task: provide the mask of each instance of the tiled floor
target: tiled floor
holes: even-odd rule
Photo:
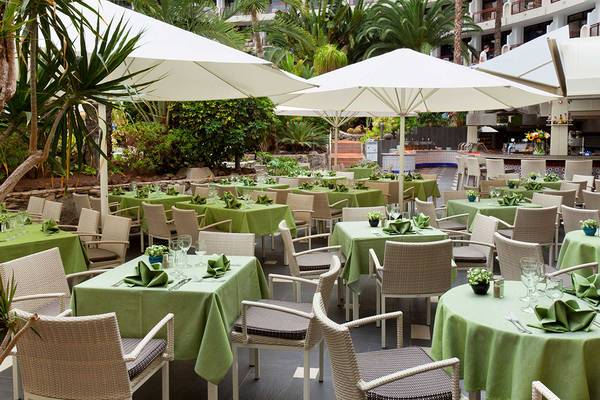
[[[248,353],[242,350],[240,366],[240,398],[246,400],[267,400],[272,399],[289,400],[302,399],[302,369],[298,375],[298,368],[302,366],[302,354],[297,352],[261,351],[261,380],[254,380],[253,370],[248,367]],[[404,311],[404,345],[430,347],[431,330],[426,324],[425,301],[393,300],[388,300],[388,311],[399,310]],[[170,369],[171,398],[178,400],[197,400],[206,398],[206,383],[193,372],[193,361],[175,361]],[[360,352],[380,350],[380,331],[374,324],[353,330],[352,335],[356,351]],[[316,399],[334,399],[329,361],[326,353],[323,384],[314,379],[311,388],[311,398]],[[361,285],[363,289],[361,296],[361,316],[375,315],[375,288],[373,282],[363,278]],[[287,273],[287,267],[283,266],[281,243],[277,238],[275,254],[268,252],[263,264],[265,274],[274,273]],[[133,399],[156,400],[160,399],[160,376],[154,377],[137,392]],[[449,190],[454,182],[455,169],[444,168],[423,170],[428,173],[438,173],[440,190]],[[0,399],[11,399],[11,368],[0,372]],[[231,399],[231,374],[219,385],[219,399]],[[291,292],[287,284],[279,283],[275,288],[274,298],[291,300]],[[344,311],[337,306],[333,297],[328,308],[329,314],[335,321],[344,321]],[[395,345],[395,325],[392,321],[387,328],[388,345]],[[315,348],[311,355],[311,377],[318,366],[318,352]],[[309,302],[312,294],[305,284],[303,291],[303,300]],[[461,284],[465,282],[464,272],[459,274],[455,284]],[[130,248],[134,251],[138,248],[134,243]]]

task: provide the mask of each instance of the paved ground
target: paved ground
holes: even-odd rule
[[[248,400],[289,400],[302,399],[302,379],[293,376],[302,370],[302,353],[277,351],[261,351],[262,371],[261,380],[254,380],[253,370],[248,367],[248,352],[241,351],[240,375],[241,399]],[[388,311],[399,310],[404,311],[404,345],[430,347],[430,327],[425,325],[425,301],[398,301],[388,300]],[[206,383],[193,372],[193,362],[180,362],[174,362],[171,368],[171,398],[178,400],[197,400],[206,398]],[[380,330],[373,325],[353,330],[352,335],[356,352],[380,350]],[[324,383],[312,380],[311,395],[312,399],[334,399],[331,373],[327,353],[325,358]],[[274,273],[287,274],[287,267],[283,267],[281,242],[276,238],[276,250],[273,254],[269,249],[263,262],[264,274]],[[364,289],[361,298],[361,316],[375,315],[375,288],[373,282],[365,279],[361,284]],[[160,376],[153,378],[138,391],[133,399],[160,400]],[[449,190],[454,183],[455,169],[444,168],[435,170],[429,169],[420,172],[438,172],[440,191]],[[12,397],[10,368],[0,372],[0,399],[8,399]],[[231,399],[231,374],[219,385],[219,399]],[[291,300],[291,292],[288,285],[279,283],[275,289],[274,298]],[[333,298],[327,310],[333,319],[340,322],[344,321],[344,311],[336,306]],[[395,323],[388,324],[388,344],[393,345],[395,341]],[[308,288],[303,288],[303,301],[310,301],[312,293]],[[311,354],[313,367],[317,368],[318,361],[316,348]],[[465,283],[464,273],[459,273],[456,285]],[[131,249],[135,252],[139,247],[132,243]],[[138,255],[132,252],[131,257]],[[260,254],[259,247],[256,254]]]

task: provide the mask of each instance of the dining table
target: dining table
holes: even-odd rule
[[[468,214],[468,226],[470,226],[473,221],[476,214],[479,213],[483,215],[495,217],[510,225],[514,223],[516,212],[519,207],[532,208],[541,208],[541,205],[528,202],[521,202],[517,205],[506,206],[500,205],[497,198],[491,198],[489,199],[480,199],[477,201],[472,202],[466,199],[449,200],[447,203],[447,216],[450,216],[464,214]]]
[[[597,234],[593,236],[588,236],[580,229],[566,233],[560,248],[557,265],[561,268],[566,268],[582,264],[600,261],[600,238]],[[591,274],[591,269],[583,269],[576,272],[585,275]]]
[[[403,182],[404,191],[411,188],[414,188],[414,197],[426,202],[429,198],[434,199],[440,197],[439,187],[436,179],[411,179],[413,180]],[[381,178],[374,180],[369,180],[369,181],[385,183],[388,185],[388,192],[390,195],[390,202],[394,203],[398,203],[398,179]]]
[[[540,324],[537,317],[522,310],[525,303],[519,299],[526,292],[523,283],[516,281],[506,281],[504,285],[504,298],[495,298],[490,292],[486,295],[476,295],[468,284],[452,288],[440,297],[436,310],[431,355],[435,361],[455,357],[460,360],[461,374],[465,391],[470,392],[470,398],[479,398],[479,393],[484,390],[486,399],[499,400],[531,400],[531,382],[540,380],[561,399],[591,400],[600,398],[600,380],[596,378],[600,372],[600,325],[593,322],[588,330],[560,333],[553,333],[531,326]],[[572,299],[578,302],[581,308],[590,309],[588,303],[564,292],[562,300]],[[542,292],[537,301],[540,306],[548,306],[552,302]],[[510,317],[522,324],[530,333],[522,331],[509,321]]]
[[[169,209],[178,202],[190,200],[193,196],[189,195],[176,193],[178,194],[170,195],[161,191],[151,191],[146,198],[140,198],[136,197],[136,193],[133,191],[126,191],[121,194],[109,194],[109,203],[119,203],[119,208],[121,209],[133,207],[139,207],[139,215],[143,220],[143,210],[142,203],[158,204],[162,204],[167,211]],[[133,218],[137,218],[138,214],[137,210],[132,210],[127,213],[123,213]]]
[[[236,188],[239,195],[247,194],[253,191],[266,191],[269,189],[287,189],[289,185],[285,184],[271,183],[273,184],[265,183],[261,183],[257,182],[253,184],[245,184],[242,182],[235,182],[228,184],[224,184],[218,183],[214,184],[214,187],[219,188],[228,188],[232,186]]]
[[[25,225],[8,232],[0,232],[0,263],[12,260],[56,247],[59,249],[65,273],[69,274],[88,270],[88,262],[86,254],[81,241],[78,235],[72,232],[61,230],[51,234],[42,232],[42,223],[34,223],[29,225]]]
[[[345,199],[348,200],[347,204],[343,204],[336,206],[336,208],[351,207],[361,207],[382,206],[386,203],[382,191],[378,189],[358,189],[350,188],[346,191],[338,191],[320,186],[315,186],[310,189],[304,189],[298,188],[294,190],[294,193],[301,193],[308,194],[322,192],[327,193],[328,197],[329,203],[333,204]]]
[[[72,292],[71,305],[74,315],[81,316],[115,312],[122,337],[141,338],[168,313],[174,313],[175,335],[175,360],[194,360],[194,372],[209,383],[209,399],[216,399],[218,385],[226,375],[232,364],[233,356],[229,340],[229,334],[233,324],[240,314],[242,300],[257,300],[269,297],[268,285],[260,263],[255,257],[228,256],[232,267],[220,278],[205,277],[209,258],[215,255],[188,255],[188,266],[165,269],[171,281],[164,287],[131,286],[123,281],[128,276],[135,275],[135,268],[140,261],[148,263],[148,256],[140,256],[120,266],[75,286]]]
[[[356,166],[354,167],[346,168],[345,171],[348,172],[353,172],[354,174],[354,178],[355,180],[368,178],[370,177],[377,171],[378,167],[362,167]]]

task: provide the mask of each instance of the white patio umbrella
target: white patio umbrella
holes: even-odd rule
[[[541,103],[554,99],[554,95],[462,66],[407,49],[399,49],[310,79],[309,82],[320,86],[293,94],[274,98],[281,106],[333,110],[345,112],[391,112],[400,117],[400,153],[399,157],[400,173],[404,171],[404,152],[405,118],[408,114],[417,112],[468,111],[494,109],[505,109]],[[399,179],[400,197],[403,191],[403,180]]]
[[[280,70],[269,62],[168,24],[149,17],[105,0],[88,0],[87,5],[97,11],[101,18],[99,29],[101,36],[111,21],[115,24],[122,19],[126,22],[131,36],[142,33],[138,46],[109,79],[153,67],[148,71],[123,84],[129,85],[157,81],[142,90],[132,94],[130,100],[167,101],[193,101],[255,97],[283,94],[311,87],[306,81]],[[100,158],[100,180],[102,207],[102,213],[108,213],[108,175],[106,159]],[[80,5],[80,11],[92,26],[96,26],[97,16],[90,10]],[[101,150],[107,152],[105,121],[101,121]],[[89,30],[84,30],[85,40],[91,47],[95,38],[95,33]],[[73,39],[78,35],[70,19],[64,18],[65,25],[71,29]],[[105,116],[105,108],[101,106],[98,115]]]
[[[353,118],[364,117],[392,117],[397,116],[392,112],[376,114],[367,112],[320,110],[318,109],[310,109],[291,107],[278,106],[275,111],[276,115],[287,116],[316,117],[323,118],[331,127],[329,138],[328,149],[331,153],[331,146],[332,138],[335,145],[335,149],[334,166],[337,166],[338,147],[338,133],[341,126]],[[328,165],[331,169],[331,157],[328,153]]]

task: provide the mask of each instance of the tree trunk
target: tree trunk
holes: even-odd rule
[[[255,48],[256,56],[260,58],[264,58],[264,51],[261,36],[260,38],[260,33],[258,30],[258,25],[259,23],[258,18],[258,14],[254,9],[251,13],[251,18],[253,34],[253,39],[255,44]]]
[[[463,0],[455,0],[455,11],[454,34],[454,63],[462,64],[462,36],[464,15],[463,14]]]
[[[43,150],[38,150],[32,154],[16,168],[0,186],[0,202],[4,201],[7,195],[12,192],[14,188],[23,177],[36,166],[40,163],[44,161]]]
[[[501,28],[503,7],[503,0],[496,0],[495,13],[494,39],[494,55],[497,56],[501,55],[502,49],[502,32]]]
[[[33,153],[37,151],[38,135],[38,119],[37,96],[37,74],[38,28],[37,15],[33,15],[30,23],[29,24],[29,36],[30,44],[29,65],[31,101],[31,113],[29,147],[29,152]]]
[[[3,109],[6,104],[13,96],[16,90],[16,78],[17,74],[16,53],[16,47],[15,36],[13,33],[9,33],[4,37],[0,39],[0,109]]]

